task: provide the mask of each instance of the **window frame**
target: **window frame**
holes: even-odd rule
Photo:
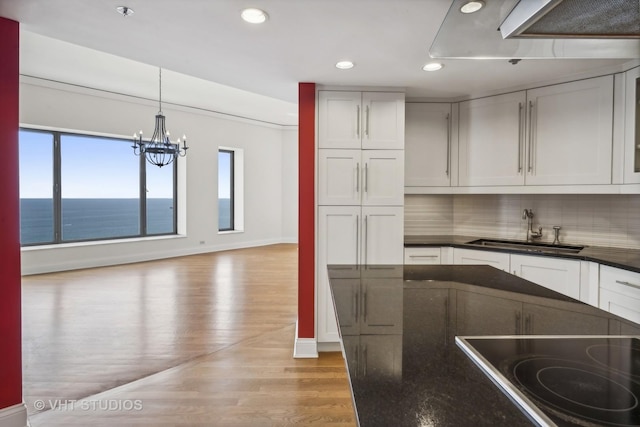
[[[229,177],[229,189],[230,193],[229,197],[230,201],[229,205],[230,227],[228,228],[221,228],[218,220],[218,232],[224,232],[235,231],[235,206],[236,202],[235,193],[235,180],[236,182],[235,173],[236,166],[235,163],[235,150],[233,149],[220,147],[218,150],[218,181],[220,178],[220,162],[219,157],[220,153],[229,154],[230,158]],[[219,186],[218,189],[218,205],[219,207],[220,195]],[[218,209],[218,219],[220,215],[220,213]]]
[[[107,241],[149,237],[177,235],[178,225],[178,177],[177,160],[171,164],[173,185],[172,198],[173,209],[172,218],[172,230],[165,233],[148,234],[147,201],[146,190],[147,186],[146,177],[147,163],[144,156],[138,156],[139,189],[138,193],[139,213],[139,233],[130,235],[79,239],[62,239],[62,169],[61,142],[64,135],[96,139],[114,140],[121,142],[130,142],[126,137],[110,136],[80,132],[66,131],[51,129],[33,128],[25,126],[20,126],[19,131],[51,134],[53,138],[52,144],[53,156],[53,193],[52,191],[53,240],[31,243],[20,243],[21,247],[34,247],[48,245],[70,244],[81,242]]]
[[[224,151],[229,151],[233,152],[233,160],[232,165],[233,173],[232,177],[233,207],[233,229],[219,230],[219,211],[216,219],[217,223],[216,227],[220,235],[226,234],[241,233],[245,232],[245,221],[244,214],[245,206],[244,195],[245,191],[244,162],[244,149],[235,147],[225,146],[219,146],[217,152]],[[216,200],[218,201],[217,205],[219,206],[219,188],[217,188],[217,195]],[[215,158],[220,159],[217,153]],[[219,160],[218,162],[218,169],[219,171]]]

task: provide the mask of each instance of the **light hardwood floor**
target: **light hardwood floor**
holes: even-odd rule
[[[32,426],[280,426],[291,425],[354,426],[355,421],[344,363],[339,353],[325,353],[318,359],[292,359],[297,293],[297,249],[295,245],[275,245],[126,265],[23,277],[23,350],[24,394]]]

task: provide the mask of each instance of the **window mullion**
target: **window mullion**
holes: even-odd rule
[[[61,141],[60,132],[52,132],[53,136],[53,159],[54,163],[53,168],[53,208],[54,230],[54,242],[59,244],[62,240],[62,199],[61,192],[62,194],[61,183]]]
[[[140,156],[139,168],[140,166],[140,179],[139,177],[140,185],[140,236],[147,236],[147,196],[146,163],[146,159],[144,154]]]

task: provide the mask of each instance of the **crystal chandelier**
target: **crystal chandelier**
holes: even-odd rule
[[[178,156],[184,157],[188,148],[186,144],[186,135],[183,135],[182,142],[182,147],[180,146],[181,142],[180,137],[175,144],[170,141],[170,133],[166,130],[165,123],[165,117],[162,111],[162,70],[160,67],[159,72],[159,111],[155,118],[155,128],[152,138],[148,141],[143,141],[143,131],[138,134],[134,132],[133,139],[133,146],[134,154],[138,156],[144,155],[147,161],[152,164],[161,167],[171,164]]]

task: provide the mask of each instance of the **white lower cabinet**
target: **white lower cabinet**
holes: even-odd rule
[[[580,283],[581,274],[580,261],[570,260],[557,258],[521,255],[512,254],[510,257],[510,271],[514,274],[527,280],[578,300],[580,299]]]
[[[490,265],[504,271],[509,271],[510,263],[510,257],[508,253],[496,252],[454,248],[453,253],[453,264],[472,265]]]
[[[441,264],[441,248],[437,247],[409,247],[404,249],[404,264]]]
[[[377,264],[403,264],[403,207],[320,206],[318,211],[317,284],[317,334],[319,342],[339,342],[339,337],[327,273],[327,265],[332,264],[340,265]]]
[[[633,272],[603,265],[600,265],[600,291],[599,304],[600,308],[607,311],[636,323],[640,323],[640,273]]]

